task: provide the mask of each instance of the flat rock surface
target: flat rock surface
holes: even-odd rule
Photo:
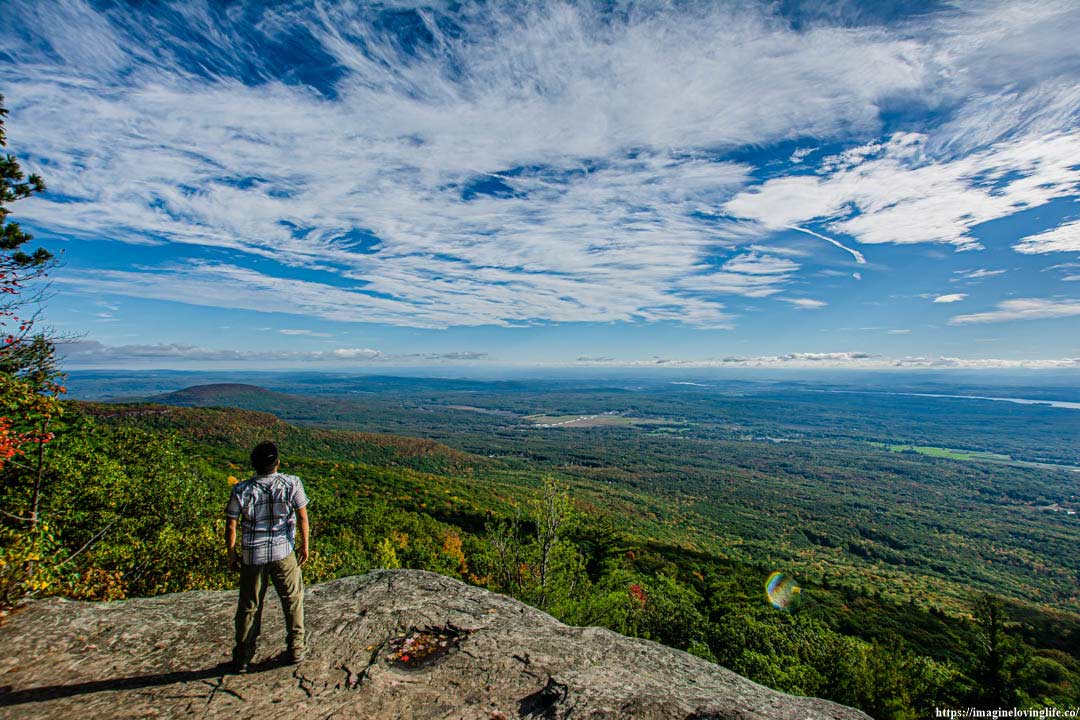
[[[305,604],[309,642],[308,657],[298,666],[285,665],[278,657],[285,647],[280,609],[272,590],[268,594],[259,653],[249,675],[228,673],[236,593],[203,591],[108,603],[86,603],[53,599],[31,603],[0,628],[0,718],[100,718],[201,717],[458,719],[563,718],[717,719],[738,718],[829,719],[867,718],[861,712],[821,700],[795,697],[769,690],[717,665],[652,642],[627,638],[603,629],[571,627],[513,599],[428,572],[403,570],[374,572],[308,587]],[[438,651],[423,665],[424,642],[431,639]]]

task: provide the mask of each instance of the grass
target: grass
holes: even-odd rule
[[[874,446],[896,453],[913,452],[923,455],[953,460],[990,462],[1020,467],[1025,467],[1050,470],[1063,470],[1075,472],[1080,471],[1077,466],[1052,463],[1017,460],[1009,455],[984,451],[978,451],[932,446],[921,446],[889,444],[877,442],[870,442]]]
[[[959,460],[1005,462],[1012,462],[1012,456],[983,451],[976,451],[930,446],[896,445],[886,445],[882,443],[872,443],[878,446],[883,447],[893,452],[909,452],[913,451],[919,454],[936,457]]]

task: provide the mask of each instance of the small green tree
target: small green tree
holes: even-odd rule
[[[485,528],[492,555],[490,574],[494,587],[513,596],[519,596],[523,588],[524,547],[520,539],[522,519],[522,512],[519,506],[511,518],[488,523]]]
[[[526,510],[517,509],[513,517],[487,524],[487,538],[490,554],[487,568],[492,585],[497,589],[524,600],[559,616],[569,612],[573,596],[587,580],[585,561],[577,547],[566,538],[575,521],[573,507],[567,489],[553,478],[545,477],[539,495],[528,502]]]
[[[398,557],[394,544],[390,538],[386,537],[376,546],[375,555],[375,566],[379,568],[388,569],[396,569],[401,568],[401,563]]]
[[[560,539],[572,517],[572,505],[567,491],[554,478],[546,477],[543,482],[542,491],[539,498],[531,502],[532,511],[532,519],[536,526],[538,605],[545,610],[549,604],[553,571],[553,562]]]
[[[994,595],[984,594],[976,600],[974,616],[977,627],[977,646],[975,650],[976,663],[971,673],[974,684],[973,704],[985,709],[1016,707],[1020,704],[1019,680],[1020,670],[1026,663],[1025,653],[1019,642],[1006,633],[1007,615],[1003,601]]]

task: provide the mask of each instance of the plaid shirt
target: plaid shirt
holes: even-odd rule
[[[225,510],[226,518],[242,519],[242,562],[246,565],[260,565],[284,559],[293,551],[295,540],[295,509],[305,508],[309,502],[299,477],[278,473],[264,476],[257,476],[235,485]]]

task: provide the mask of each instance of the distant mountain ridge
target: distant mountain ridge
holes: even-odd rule
[[[90,416],[107,423],[133,425],[160,431],[173,432],[196,442],[234,450],[241,459],[252,446],[266,439],[280,444],[284,456],[295,454],[311,458],[392,467],[408,467],[426,472],[467,474],[476,468],[492,464],[487,458],[460,451],[433,440],[391,434],[296,426],[269,412],[240,408],[225,404],[247,399],[249,404],[271,404],[279,396],[293,403],[303,400],[253,386],[225,385],[226,391],[197,389],[167,394],[174,404],[144,403],[78,403]],[[210,407],[196,407],[180,404],[184,401],[205,401]]]
[[[297,396],[271,390],[255,385],[239,383],[215,383],[193,386],[176,391],[152,396],[144,398],[149,402],[180,406],[201,407],[241,407],[245,409],[254,409],[248,406],[254,404],[294,403],[303,399]]]
[[[392,390],[377,393],[357,391],[309,395],[292,394],[244,383],[214,383],[194,386],[171,392],[133,399],[182,407],[205,407],[232,408],[269,413],[296,425],[414,436],[418,434],[415,420],[418,415],[438,419],[439,423],[455,426],[464,411],[429,404],[421,397]],[[127,402],[133,398],[119,398],[111,402]]]

